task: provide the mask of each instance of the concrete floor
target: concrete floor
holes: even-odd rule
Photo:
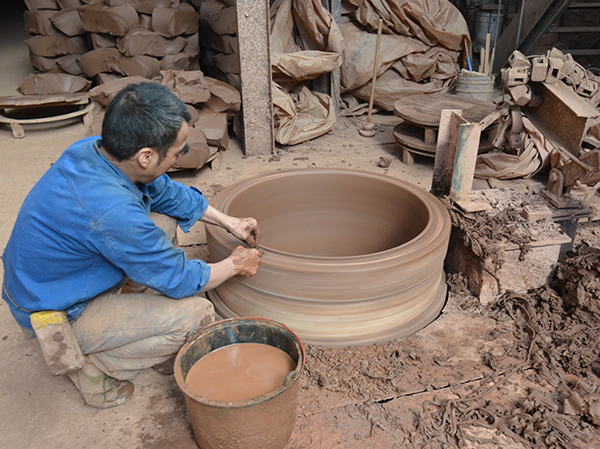
[[[191,433],[182,397],[172,376],[164,377],[152,370],[147,370],[135,379],[136,392],[133,400],[120,407],[101,411],[85,406],[77,391],[66,377],[51,377],[38,349],[23,338],[4,301],[0,301],[0,379],[0,448],[50,449],[55,448],[195,448],[196,444]],[[373,139],[364,139],[357,134],[360,123],[345,119],[335,131],[321,139],[282,152],[279,162],[269,162],[267,157],[245,157],[238,143],[233,142],[230,149],[222,154],[221,167],[218,171],[205,167],[200,170],[173,174],[174,179],[197,187],[209,195],[213,192],[253,174],[287,168],[316,166],[323,167],[350,167],[383,173],[410,179],[428,189],[431,177],[431,164],[417,165],[409,169],[396,159],[390,123],[398,121],[393,117],[387,117],[388,126],[383,126]],[[68,145],[85,136],[86,130],[79,118],[59,123],[43,125],[29,125],[25,127],[25,139],[14,139],[8,125],[0,125],[0,150],[3,160],[0,166],[0,208],[2,215],[0,226],[0,249],[3,250],[8,240],[21,203],[31,188]],[[0,17],[0,59],[2,66],[0,81],[0,96],[15,95],[19,80],[33,71],[30,65],[25,40],[30,36],[23,31],[22,6],[17,3],[3,1]],[[203,228],[195,226],[190,234],[180,237],[181,244],[186,246],[191,257],[205,255]],[[395,159],[388,170],[376,166],[381,155]]]
[[[78,393],[66,377],[55,378],[50,375],[38,349],[26,341],[12,318],[4,301],[0,301],[0,348],[3,356],[0,360],[0,448],[56,449],[61,448],[196,448],[182,396],[172,376],[162,376],[149,368],[134,380],[136,391],[132,401],[114,409],[98,410],[85,406]],[[363,138],[357,133],[362,123],[354,119],[341,119],[335,129],[321,138],[293,147],[278,149],[279,160],[269,161],[269,157],[245,157],[239,143],[233,140],[229,149],[222,153],[219,171],[205,166],[199,170],[174,173],[173,179],[198,188],[210,198],[219,190],[252,175],[289,168],[342,167],[382,173],[410,181],[428,190],[431,183],[432,159],[417,156],[415,166],[402,165],[391,127],[400,120],[391,115],[375,115],[373,121],[380,124],[374,138]],[[31,188],[68,145],[85,136],[86,130],[79,118],[57,124],[26,126],[24,139],[14,139],[8,126],[0,125],[0,153],[3,159],[0,169],[0,207],[3,212],[0,224],[0,250],[6,246],[21,203]],[[342,393],[323,400],[307,394],[301,401],[295,433],[288,448],[357,448],[392,447],[392,444],[376,445],[357,431],[336,432],[336,425],[348,418],[336,414],[351,402]],[[20,78],[32,72],[24,42],[29,36],[23,30],[21,6],[12,5],[18,13],[8,13],[9,2],[4,0],[0,17],[0,60],[2,64],[0,79],[0,95],[14,95]],[[463,351],[483,344],[475,332],[466,331],[465,326],[477,326],[461,315],[450,313],[410,340],[409,344],[423,345],[422,355],[433,347],[441,348],[451,340],[458,341]],[[203,227],[197,225],[186,235],[180,233],[179,240],[189,257],[205,258],[207,254]],[[423,397],[412,393],[407,402],[393,401],[386,403],[398,417],[409,410],[408,406],[424,402]],[[381,156],[393,161],[387,169],[377,166]],[[468,378],[475,379],[482,374],[465,367]],[[506,441],[489,447],[517,447]],[[374,399],[389,400],[389,396],[381,396]],[[308,415],[322,419],[307,420]]]

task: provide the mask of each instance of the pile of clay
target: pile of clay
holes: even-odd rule
[[[151,79],[159,74],[161,70],[197,70],[199,50],[198,24],[199,16],[192,5],[174,0],[138,0],[131,2],[94,2],[85,6],[78,0],[26,0],[25,30],[33,36],[27,40],[32,65],[39,72],[63,73],[94,78],[100,84],[120,76],[140,76]]]
[[[505,357],[519,360],[512,367],[500,369],[477,391],[469,395],[436,403],[425,404],[423,412],[419,415],[417,432],[411,436],[414,443],[436,445],[465,443],[460,427],[476,425],[497,430],[524,447],[572,448],[592,440],[596,428],[600,428],[600,364],[598,358],[600,343],[597,337],[597,330],[600,326],[600,249],[581,244],[565,261],[558,264],[555,276],[550,285],[522,294],[508,292],[488,307],[487,313],[496,318],[499,328],[504,328],[503,323],[510,321],[517,325],[516,344],[507,350]],[[511,408],[498,399],[498,389],[518,373],[532,377],[535,387],[528,387],[528,396]],[[491,358],[487,363],[493,368],[496,362]]]

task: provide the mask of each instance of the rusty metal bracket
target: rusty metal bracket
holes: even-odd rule
[[[582,206],[580,202],[572,198],[569,193],[564,193],[565,181],[564,174],[558,169],[555,168],[550,171],[547,184],[547,188],[541,190],[542,195],[554,206],[560,209],[571,208],[579,208]]]
[[[523,129],[523,123],[521,111],[518,106],[512,106],[510,114],[511,116],[511,129],[509,139],[509,145],[511,149],[516,150],[521,149],[523,144],[521,137],[521,133]]]
[[[541,190],[543,195],[551,204],[560,209],[571,208],[582,208],[581,202],[571,198],[568,190],[579,182],[589,186],[593,186],[600,181],[600,150],[593,150],[585,154],[581,158],[577,158],[561,147],[557,148],[560,155],[569,161],[562,166],[553,168],[550,172],[546,189]]]
[[[491,205],[472,190],[472,186],[482,127],[481,123],[470,123],[462,117],[462,110],[442,110],[440,121],[436,154],[431,192],[438,197],[447,196],[451,199],[462,209],[468,212],[480,211],[490,209]]]

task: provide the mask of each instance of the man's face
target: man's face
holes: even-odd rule
[[[161,162],[158,153],[154,152],[155,161],[154,164],[149,167],[147,172],[148,176],[153,178],[147,182],[151,182],[165,173],[177,163],[185,152],[186,146],[186,141],[189,130],[188,122],[184,121],[175,141],[168,151],[166,155]]]

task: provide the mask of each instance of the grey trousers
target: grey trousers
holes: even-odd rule
[[[212,323],[215,319],[214,307],[204,296],[197,296],[181,299],[174,299],[152,293],[125,294],[106,292],[91,300],[80,317],[72,323],[72,329],[82,351],[95,366],[106,374],[120,380],[131,380],[142,370],[167,360],[179,351],[189,335],[198,329]],[[160,214],[151,214],[151,218],[166,231],[170,240],[174,242],[177,225],[175,220]]]

